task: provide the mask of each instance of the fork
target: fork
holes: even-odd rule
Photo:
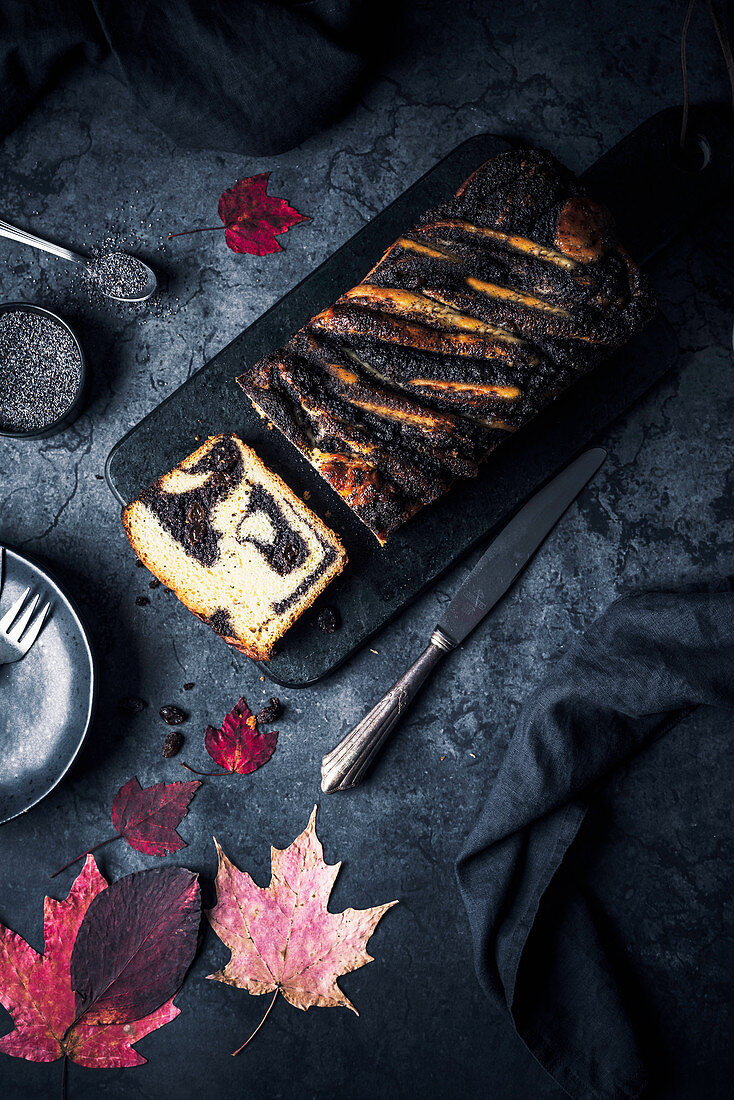
[[[23,608],[32,589],[28,586],[24,592],[4,616],[0,620],[0,665],[17,662],[25,656],[37,639],[50,609],[48,601],[29,627],[40,598],[39,593],[35,595],[24,611]],[[3,586],[5,558],[4,548],[0,547],[0,593]]]

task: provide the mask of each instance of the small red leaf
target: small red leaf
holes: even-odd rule
[[[117,834],[99,842],[65,864],[49,877],[54,878],[73,864],[101,846],[123,838],[136,850],[153,855],[163,856],[186,847],[186,843],[175,830],[188,811],[188,805],[201,784],[197,781],[182,783],[162,783],[142,789],[136,776],[119,790],[113,801],[111,815]]]
[[[281,246],[276,239],[276,235],[287,231],[292,225],[311,219],[298,213],[286,200],[267,195],[266,190],[270,173],[261,173],[254,176],[241,179],[230,189],[224,191],[219,200],[218,213],[226,228],[225,237],[228,247],[235,252],[262,256],[280,251]]]
[[[75,992],[76,1021],[89,1025],[115,1025],[131,1023],[157,1010],[176,994],[195,955],[200,919],[200,893],[197,876],[184,868],[161,868],[130,874],[107,888],[90,905],[80,926],[70,960],[71,985]]]
[[[119,790],[113,801],[111,813],[112,822],[116,830],[135,850],[151,855],[163,856],[181,849],[187,845],[175,829],[186,814],[189,803],[201,785],[200,781],[161,783],[143,789],[135,776]]]
[[[257,731],[257,720],[242,697],[225,718],[220,729],[207,725],[205,733],[205,746],[211,758],[220,766],[231,772],[242,774],[252,773],[268,761],[274,752],[278,737],[278,731],[265,732],[261,733]]]

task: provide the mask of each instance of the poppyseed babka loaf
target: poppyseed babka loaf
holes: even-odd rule
[[[363,281],[317,315],[282,348],[249,367],[237,380],[256,409],[298,447],[381,542],[419,509],[446,491],[455,479],[476,475],[479,462],[569,385],[644,326],[656,307],[646,279],[617,240],[610,214],[586,195],[576,178],[546,151],[522,149],[503,153],[480,167],[447,202],[428,212],[387,250]]]
[[[255,660],[268,660],[277,641],[343,568],[347,559],[338,537],[235,435],[220,435],[211,438],[122,510],[122,521],[130,543],[143,564],[193,612],[232,645]]]

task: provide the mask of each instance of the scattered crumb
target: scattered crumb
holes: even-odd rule
[[[139,697],[132,696],[120,699],[118,703],[118,711],[124,715],[135,715],[141,713],[148,705],[146,701]]]
[[[271,724],[281,716],[282,712],[282,705],[278,697],[271,697],[268,704],[261,709],[256,715],[256,720],[258,724]]]
[[[340,617],[338,612],[335,608],[326,606],[316,615],[316,624],[323,633],[332,634],[336,632],[340,625]]]
[[[165,737],[162,749],[162,756],[167,759],[177,755],[181,748],[185,739],[183,734],[179,731],[173,731]]]

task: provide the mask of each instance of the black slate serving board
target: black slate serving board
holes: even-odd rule
[[[487,539],[532,492],[567,463],[668,370],[676,358],[677,344],[668,323],[660,316],[621,353],[581,381],[492,455],[475,480],[462,483],[395,533],[383,549],[330,488],[277,430],[269,431],[234,382],[235,376],[360,279],[385,249],[421,212],[450,194],[483,161],[509,147],[509,141],[483,133],[462,143],[133,428],[110,452],[106,469],[107,481],[120,502],[125,504],[197,446],[195,437],[235,431],[297,492],[310,491],[309,505],[342,536],[350,561],[345,571],[309,613],[286,635],[280,651],[262,669],[279,684],[296,687],[318,680],[338,666],[469,550]],[[693,183],[671,163],[670,152],[679,113],[673,110],[656,115],[586,172],[592,193],[609,202],[622,225],[635,221],[643,238],[639,255],[647,258],[683,227],[701,203],[718,197],[723,181],[701,172]],[[324,635],[315,624],[315,612],[324,602],[338,608],[343,625],[334,635]],[[676,172],[691,192],[681,207]],[[654,231],[644,229],[651,223],[640,214],[640,207],[650,207]]]

